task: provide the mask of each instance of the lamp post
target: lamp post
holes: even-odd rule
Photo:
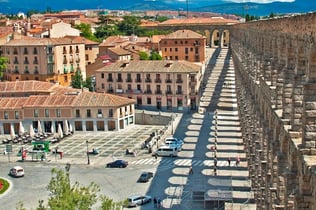
[[[89,143],[87,139],[86,143],[87,147],[87,154],[88,166],[90,163],[89,150]]]
[[[172,114],[171,125],[171,132],[172,136],[174,133],[174,129],[173,125],[174,119],[174,114]]]

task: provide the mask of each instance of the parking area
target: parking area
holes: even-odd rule
[[[87,156],[87,151],[89,151],[92,157],[98,158],[115,157],[124,157],[127,150],[134,152],[139,156],[143,154],[149,154],[147,148],[143,148],[146,140],[159,138],[168,133],[167,127],[155,125],[134,125],[126,129],[118,132],[109,131],[105,132],[77,132],[71,135],[65,137],[57,143],[50,143],[50,150],[52,151],[47,154],[47,160],[66,158],[79,159]],[[17,156],[21,148],[22,144],[12,144],[13,151],[10,155],[10,160],[12,161],[21,159],[21,157]],[[40,160],[40,158],[31,157],[32,155],[28,154],[25,161]],[[30,150],[33,146],[30,144],[23,144],[23,147]],[[92,154],[93,149],[94,150],[98,151],[98,154]],[[7,160],[6,154],[0,159]],[[4,152],[6,144],[2,144],[3,150]],[[57,150],[59,154],[53,154]],[[60,152],[62,152],[62,157],[60,157]],[[155,138],[152,138],[154,133]]]

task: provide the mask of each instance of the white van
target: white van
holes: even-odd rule
[[[16,166],[12,168],[11,167],[9,174],[14,177],[23,177],[24,175],[24,169],[20,166]]]
[[[178,151],[176,147],[162,146],[158,148],[154,153],[154,155],[161,156],[165,156],[174,157],[178,155]]]

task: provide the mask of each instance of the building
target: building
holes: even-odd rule
[[[0,82],[0,134],[9,134],[14,130],[17,135],[21,125],[27,130],[31,125],[35,128],[37,128],[39,121],[43,127],[43,131],[48,132],[56,132],[59,124],[63,129],[67,127],[66,123],[74,129],[73,131],[99,131],[120,130],[134,124],[134,100],[109,94],[101,93],[89,92],[62,86],[46,82],[34,81]]]
[[[111,93],[129,98],[136,99],[136,108],[155,110],[178,111],[192,110],[196,109],[199,101],[199,97],[198,92],[200,84],[203,66],[186,61],[179,61],[157,60],[155,61],[119,61],[110,65],[104,66],[96,71],[96,91]]]
[[[46,81],[54,83],[58,83],[65,86],[69,86],[71,83],[71,79],[76,71],[81,71],[84,80],[86,78],[85,57],[85,43],[80,39],[76,39],[75,37],[59,38],[46,38],[42,39],[27,37],[22,37],[19,39],[14,39],[3,45],[2,46],[2,56],[6,57],[10,60],[4,73],[4,79],[10,81],[33,80]]]
[[[193,31],[189,30],[178,30],[169,34],[164,37],[162,37],[159,43],[162,55],[163,58],[167,60],[184,60],[192,62],[204,62],[205,60],[206,37]]]

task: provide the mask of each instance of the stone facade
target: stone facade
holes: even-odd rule
[[[311,14],[252,22],[232,26],[230,30],[230,40],[233,58],[235,63],[239,110],[242,126],[243,139],[246,146],[249,168],[258,209],[287,209],[291,210],[297,209],[301,210],[316,209],[316,192],[315,188],[316,176],[316,148],[316,45],[315,41],[316,35],[316,13]]]

